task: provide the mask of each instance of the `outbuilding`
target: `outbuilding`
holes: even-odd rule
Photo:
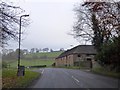
[[[78,66],[83,65],[83,66],[92,68],[92,66],[95,60],[96,50],[93,45],[80,45],[78,46],[77,46],[64,52],[58,56],[55,60],[55,65],[58,66]]]

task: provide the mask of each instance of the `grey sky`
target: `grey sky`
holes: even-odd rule
[[[77,4],[78,0],[77,1],[73,0],[65,0],[67,1],[59,0],[51,0],[51,3],[50,0],[23,0],[19,0],[19,4],[17,1],[16,3],[22,8],[26,11],[26,14],[30,13],[31,24],[26,28],[25,29],[25,33],[22,37],[23,39],[21,47],[29,49],[34,47],[37,48],[44,48],[46,47],[54,49],[64,48],[66,49],[70,48],[70,44],[71,45],[75,46],[79,44],[73,37],[67,34],[68,33],[72,30],[72,27],[75,21],[75,13],[73,10],[75,4]],[[17,48],[19,44],[14,41],[9,42],[11,43],[9,47],[7,48]],[[23,27],[22,30],[24,30]]]

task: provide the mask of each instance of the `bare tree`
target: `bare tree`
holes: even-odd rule
[[[77,21],[74,26],[73,29],[73,33],[74,37],[80,40],[81,41],[80,39],[82,39],[86,41],[91,40],[89,41],[93,41],[93,40],[96,35],[95,34],[95,32],[99,32],[100,36],[102,36],[103,40],[103,42],[107,42],[108,41],[112,38],[117,37],[120,35],[120,2],[115,2],[111,3],[107,2],[85,2],[85,3],[81,5],[76,8],[75,7],[75,11],[77,14]],[[95,23],[98,27],[96,30],[95,26],[96,28]],[[93,22],[96,20],[97,21],[97,25],[96,22]],[[94,21],[93,19],[94,16]],[[98,36],[97,38],[99,38]],[[97,30],[99,31],[96,31]]]
[[[74,25],[73,28],[72,32],[74,33],[70,34],[74,36],[74,38],[76,38],[81,44],[81,42],[85,42],[84,43],[88,41],[91,41],[93,36],[93,33],[91,19],[91,12],[84,7],[83,7],[81,3],[80,5],[75,7],[74,10],[76,12],[77,20]]]
[[[104,40],[107,41],[110,39],[108,38],[117,37],[119,36],[120,28],[119,30],[120,26],[120,1],[118,2],[116,2],[112,1],[114,2],[109,3],[111,2],[87,2],[82,6],[84,6],[90,10],[88,11],[90,11],[95,14],[96,18],[97,18],[99,23],[99,27],[102,29],[104,36]]]
[[[35,48],[31,48],[30,53],[35,53],[36,48],[35,50]]]
[[[7,41],[11,39],[13,39],[17,40],[18,39],[17,34],[18,36],[18,31],[20,20],[19,22],[20,16],[23,12],[24,14],[24,10],[23,10],[19,7],[12,5],[10,4],[12,3],[8,4],[7,2],[4,2],[0,1],[0,44],[1,48],[4,44],[7,44]],[[29,23],[30,22],[26,22],[29,20],[23,19],[22,20],[22,26],[24,26],[24,27],[28,25]]]
[[[49,48],[43,48],[44,53],[45,52],[48,52],[49,50]]]

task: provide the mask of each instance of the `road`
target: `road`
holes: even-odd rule
[[[117,88],[118,86],[118,79],[115,79],[99,75],[93,74],[92,73],[79,70],[66,69],[58,68],[43,68],[45,69],[41,69],[37,70],[37,72],[41,72],[42,74],[41,76],[36,82],[33,86],[30,87],[34,88]]]

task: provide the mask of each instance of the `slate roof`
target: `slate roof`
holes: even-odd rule
[[[96,54],[96,51],[93,45],[79,45],[75,47],[64,52],[59,55],[56,59],[59,58],[72,54]]]

